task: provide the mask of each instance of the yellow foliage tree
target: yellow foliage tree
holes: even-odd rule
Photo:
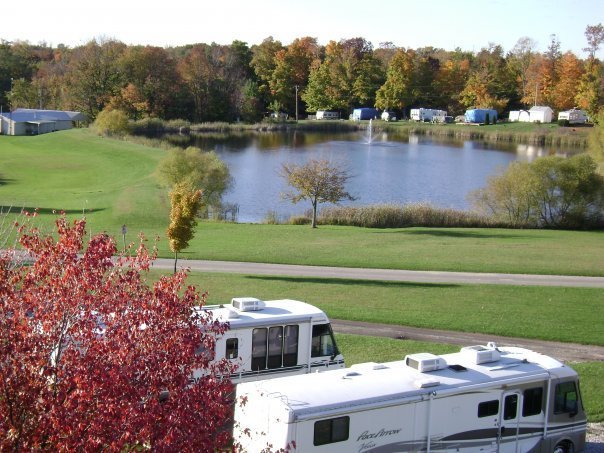
[[[174,272],[176,272],[177,261],[179,252],[188,247],[188,243],[194,237],[194,228],[197,224],[196,219],[196,215],[201,206],[201,201],[202,191],[194,188],[190,185],[185,183],[179,183],[175,185],[170,193],[171,208],[170,217],[170,224],[166,232],[171,250],[175,253]]]

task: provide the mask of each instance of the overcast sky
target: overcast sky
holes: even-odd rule
[[[430,45],[448,50],[458,47],[468,51],[478,51],[492,42],[502,45],[508,52],[522,36],[528,36],[537,42],[539,51],[545,51],[553,33],[557,35],[563,51],[571,50],[581,57],[587,56],[582,50],[587,45],[584,33],[586,26],[604,22],[604,0],[280,0],[172,0],[168,1],[112,0],[30,0],[25,6],[3,7],[0,29],[0,39],[11,41],[19,40],[37,43],[79,45],[98,37],[114,38],[129,44],[171,46],[201,42],[227,44],[235,40],[246,41],[251,47],[270,35],[287,45],[297,37],[309,36],[318,38],[320,45],[330,41],[363,36],[376,47],[382,42],[390,41],[397,46],[416,48]],[[601,48],[598,55],[601,59],[604,52]]]

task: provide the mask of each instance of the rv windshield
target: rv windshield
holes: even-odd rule
[[[318,325],[314,325],[312,333],[312,342],[311,357],[335,356],[339,354],[330,324],[322,324]]]

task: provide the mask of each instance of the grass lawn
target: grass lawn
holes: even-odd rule
[[[489,272],[585,275],[604,275],[604,232],[442,228],[370,229],[350,227],[322,226],[314,231],[308,226],[244,224],[201,222],[189,247],[181,256],[185,258],[360,267]],[[52,210],[63,210],[73,217],[80,217],[85,210],[89,229],[92,233],[105,232],[116,236],[120,244],[122,223],[128,226],[127,241],[134,241],[141,230],[148,237],[160,236],[159,250],[161,256],[171,256],[165,236],[169,213],[167,191],[158,186],[153,174],[165,151],[117,140],[98,137],[88,130],[80,129],[28,137],[0,137],[0,206],[40,208],[39,225],[49,226],[54,218]]]
[[[384,362],[402,360],[405,355],[420,352],[430,352],[436,354],[443,354],[458,351],[459,347],[445,344],[427,343],[408,340],[399,340],[387,338],[370,337],[341,334],[336,334],[336,340],[348,366],[358,363],[369,362]],[[589,422],[604,422],[604,382],[602,378],[604,371],[604,362],[588,362],[584,363],[569,363],[579,373],[581,382],[581,391]]]
[[[604,289],[492,285],[434,284],[292,277],[240,275],[213,273],[192,273],[187,281],[202,291],[208,291],[208,304],[229,303],[232,297],[251,296],[266,300],[288,298],[306,301],[321,308],[330,318],[462,331],[600,345],[604,345]],[[151,278],[156,278],[161,273],[154,271]]]

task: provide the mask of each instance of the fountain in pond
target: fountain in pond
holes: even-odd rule
[[[372,136],[372,119],[370,119],[369,122],[368,130],[367,135],[367,144],[371,144],[372,142],[373,137]]]

